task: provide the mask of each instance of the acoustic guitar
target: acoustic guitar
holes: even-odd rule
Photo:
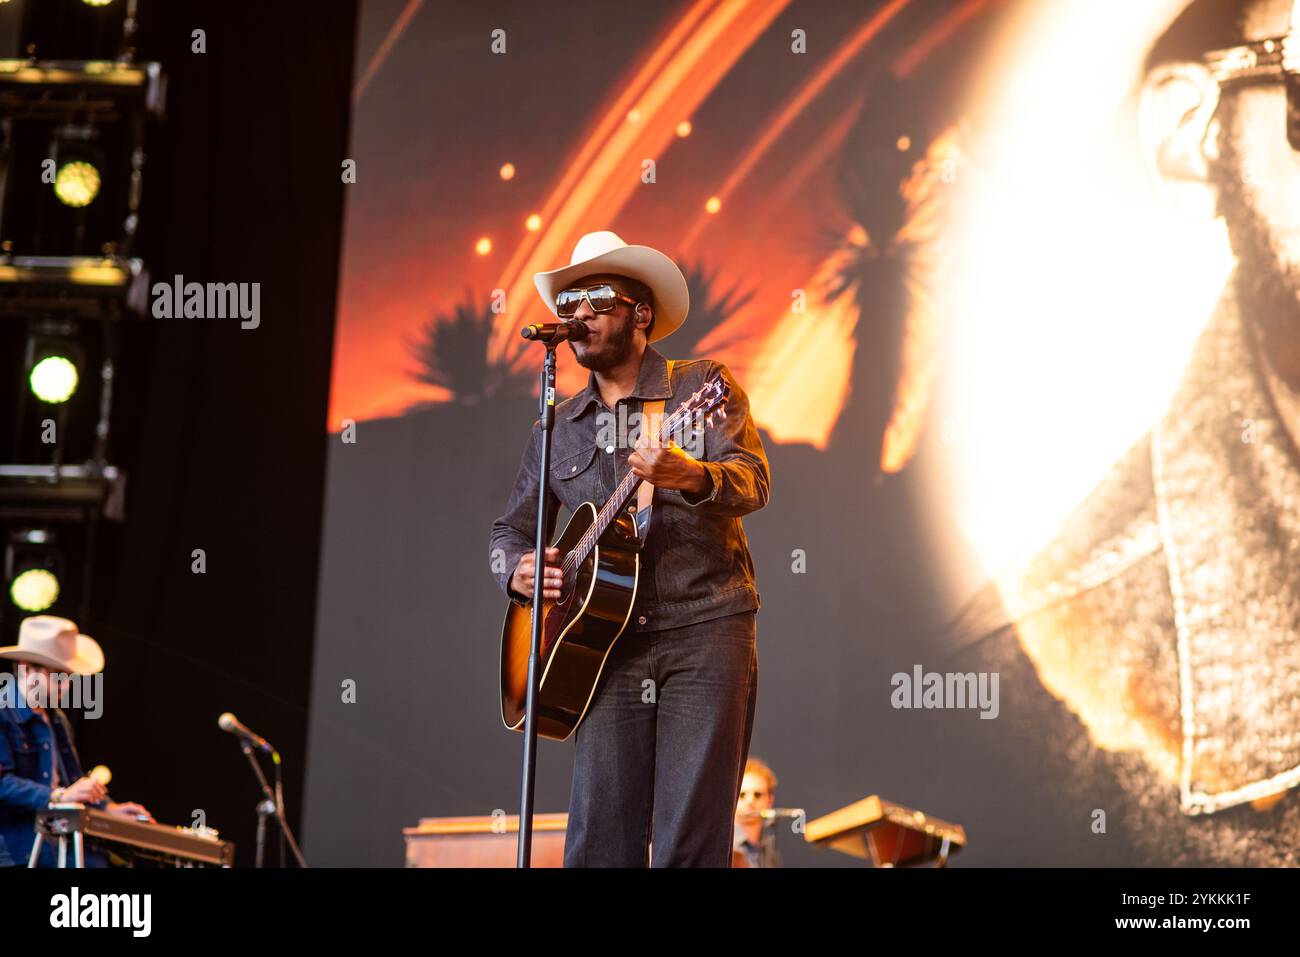
[[[536,709],[538,734],[556,740],[568,739],[584,718],[615,642],[625,630],[637,594],[641,544],[634,518],[625,510],[643,481],[629,469],[607,502],[599,509],[590,501],[579,506],[552,545],[558,549],[563,576],[560,600],[543,600],[543,628],[539,660],[540,678]],[[500,664],[502,720],[509,730],[523,731],[533,610],[531,601],[523,606],[509,603],[502,631]],[[715,409],[723,419],[731,386],[717,374],[661,423],[660,443],[691,428],[698,431],[701,418],[711,425]]]

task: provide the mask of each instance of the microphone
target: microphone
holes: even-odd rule
[[[780,818],[787,818],[794,819],[803,816],[805,813],[804,809],[796,808],[773,808],[760,811],[758,815],[765,821],[771,821]]]
[[[244,725],[230,712],[225,712],[218,718],[218,726],[222,730],[235,735],[253,747],[275,757],[277,752],[269,742]]]
[[[576,320],[568,320],[558,323],[540,323],[527,326],[522,329],[520,333],[523,338],[546,343],[564,341],[562,340],[579,341],[586,339],[590,335],[590,331],[584,322]]]

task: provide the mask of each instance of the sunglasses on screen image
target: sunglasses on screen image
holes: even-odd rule
[[[559,318],[572,318],[576,313],[581,301],[585,297],[595,313],[604,313],[612,311],[619,301],[635,305],[637,300],[619,293],[610,283],[603,283],[585,287],[564,289],[556,295],[556,311]]]
[[[1293,30],[1286,35],[1253,42],[1230,48],[1213,51],[1204,55],[1204,62],[1222,88],[1231,89],[1235,87],[1283,82],[1286,90],[1286,129],[1288,141],[1293,149],[1300,151],[1300,30],[1293,16]],[[1300,17],[1300,1],[1296,7],[1296,15]]]

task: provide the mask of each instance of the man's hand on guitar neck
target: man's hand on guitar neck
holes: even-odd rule
[[[535,575],[535,552],[530,550],[521,555],[510,581],[510,587],[528,601],[532,601]],[[546,550],[546,565],[543,583],[543,599],[559,600],[561,596],[562,572],[560,565],[553,563],[559,560],[558,548],[551,547]]]
[[[637,476],[659,488],[680,490],[698,494],[708,491],[711,481],[707,468],[699,461],[691,457],[675,443],[670,441],[667,446],[661,445],[657,436],[645,431],[638,440],[634,451],[628,456],[628,465]]]

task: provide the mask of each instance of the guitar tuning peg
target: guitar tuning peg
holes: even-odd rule
[[[713,425],[712,413],[705,416],[705,424],[710,427]]]
[[[727,417],[725,407],[721,407],[718,411],[719,416],[724,419]]]

